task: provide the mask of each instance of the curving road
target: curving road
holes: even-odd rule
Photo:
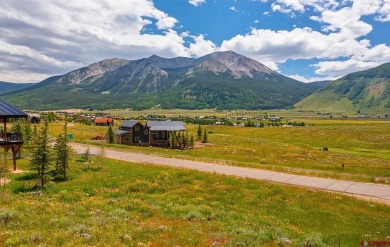
[[[304,176],[265,170],[249,168],[229,166],[202,162],[170,158],[166,158],[154,155],[133,153],[105,148],[105,154],[107,158],[138,163],[144,163],[189,169],[201,171],[241,177],[274,182],[291,185],[323,190],[340,193],[344,193],[375,200],[386,204],[390,205],[390,186],[381,184],[365,183],[332,179]],[[86,145],[75,143],[71,143],[72,148],[79,154],[84,153],[87,148]],[[97,154],[99,149],[93,146],[89,146],[91,154]]]

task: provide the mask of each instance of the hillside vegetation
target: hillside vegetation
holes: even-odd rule
[[[156,106],[167,109],[179,108],[184,109],[203,109],[210,108],[231,109],[259,109],[292,108],[294,104],[316,90],[318,86],[300,82],[284,76],[270,69],[258,62],[233,52],[216,52],[197,59],[185,58],[177,58],[167,59],[156,56],[132,61],[120,59],[108,59],[79,69],[66,74],[49,78],[30,88],[12,93],[3,97],[8,101],[24,109],[46,110],[51,109],[78,108],[108,109],[119,108],[147,109]]]
[[[305,110],[358,113],[365,114],[390,114],[390,64],[385,64],[378,67],[364,71],[353,73],[346,76],[330,84],[304,99],[295,105],[295,107]]]

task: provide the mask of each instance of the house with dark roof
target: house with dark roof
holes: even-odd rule
[[[115,131],[116,139],[116,143],[125,145],[148,146],[165,147],[169,147],[169,140],[170,134],[182,131],[185,131],[184,123],[180,121],[148,121],[145,125],[138,121],[124,121],[120,126],[118,130]]]
[[[151,146],[164,147],[169,147],[169,141],[171,132],[172,133],[183,131],[185,131],[184,123],[181,121],[147,121],[146,127],[147,125],[150,129],[150,138],[149,136]]]
[[[116,144],[132,145],[145,146],[149,146],[149,127],[144,125],[141,122],[137,121],[124,121],[120,126],[118,130],[115,131],[116,139]]]

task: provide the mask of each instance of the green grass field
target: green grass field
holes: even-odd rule
[[[327,246],[338,246],[339,239],[342,246],[359,246],[360,241],[388,240],[390,233],[390,207],[360,200],[347,196],[269,183],[185,170],[128,163],[106,159],[103,169],[96,169],[95,164],[89,170],[84,163],[76,161],[71,164],[70,180],[58,183],[50,182],[47,189],[42,194],[29,192],[35,182],[31,174],[19,174],[10,176],[12,180],[0,194],[0,246]],[[21,169],[27,169],[28,161],[23,159],[18,162]]]
[[[390,122],[381,120],[341,120],[319,119],[296,119],[296,121],[303,121],[310,126],[285,128],[281,127],[251,128],[211,125],[202,127],[207,128],[209,144],[196,147],[195,149],[182,151],[159,148],[135,147],[116,145],[104,145],[129,150],[134,152],[153,153],[165,156],[187,159],[194,159],[238,166],[243,166],[317,176],[371,182],[388,182],[390,177]],[[96,136],[104,136],[107,131],[107,127],[88,126],[79,124],[69,124],[69,132],[73,133],[74,141],[95,144],[100,144],[100,141],[89,141]],[[51,125],[51,135],[56,136],[62,127],[64,123],[55,123]],[[198,125],[186,125],[188,133],[195,136]],[[320,151],[324,147],[328,147],[329,151]],[[344,171],[340,165],[345,164]]]

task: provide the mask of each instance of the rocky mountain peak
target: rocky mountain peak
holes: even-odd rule
[[[66,82],[67,83],[74,84],[78,84],[85,80],[89,78],[98,78],[104,75],[106,72],[113,71],[123,66],[127,65],[130,61],[122,59],[112,58],[114,59],[106,59],[96,63],[91,64],[83,68],[76,70],[73,71],[69,73],[62,79],[58,80],[58,83]]]
[[[246,77],[255,78],[259,76],[259,74],[278,74],[264,65],[252,59],[246,57],[242,55],[236,53],[232,51],[224,51],[222,52],[215,52],[200,58],[195,62],[204,69],[206,68],[211,71],[217,74],[222,73],[230,72],[235,78],[239,78]]]

